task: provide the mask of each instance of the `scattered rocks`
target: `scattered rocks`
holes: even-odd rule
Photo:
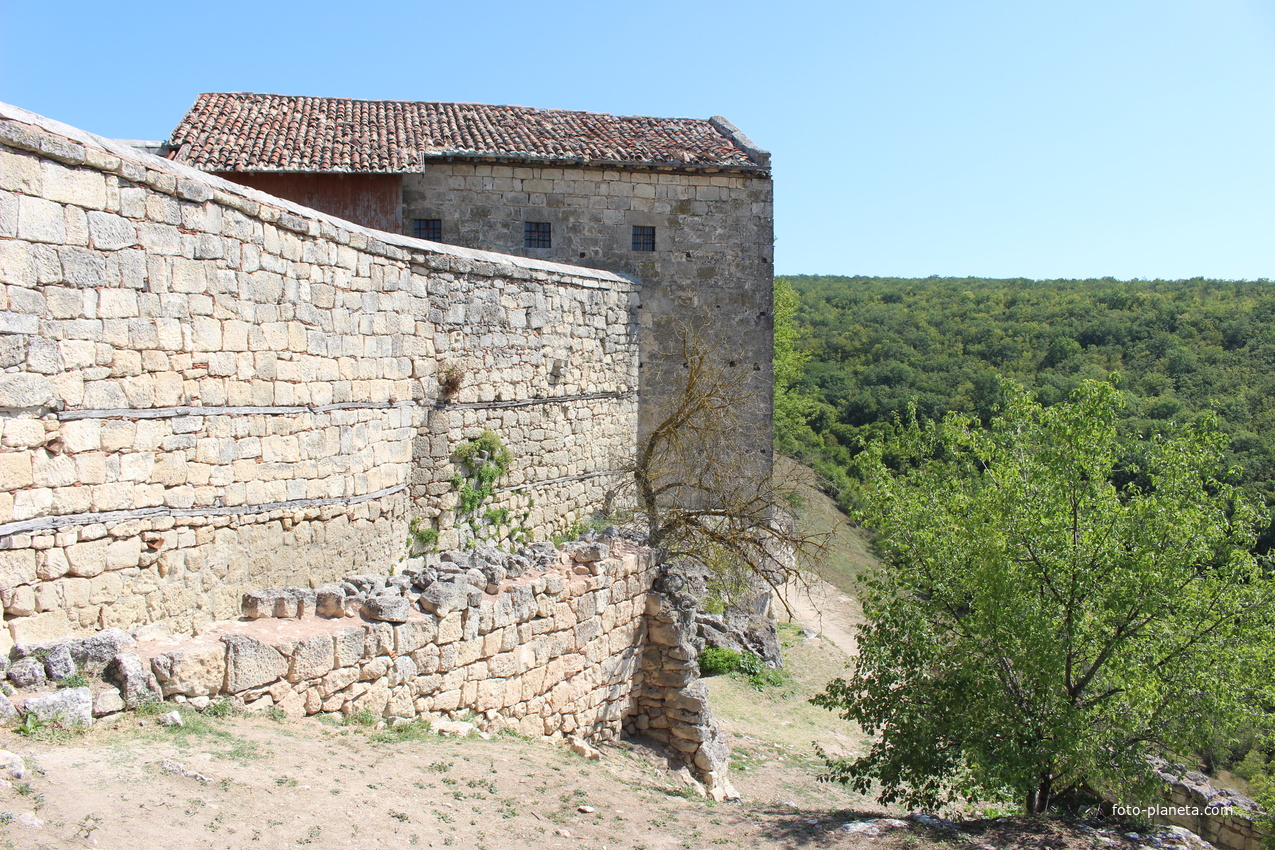
[[[597,760],[601,758],[601,752],[580,737],[572,735],[568,740],[568,745],[571,751],[580,756],[590,760]]]
[[[209,783],[213,780],[202,774],[187,768],[180,762],[168,759],[164,759],[161,763],[161,770],[167,773],[187,778],[190,778],[203,783]]]
[[[179,711],[174,710],[160,716],[158,719],[160,725],[166,727],[181,727],[185,725]]]
[[[20,718],[20,714],[10,701],[4,694],[0,694],[0,725],[6,725],[17,722]]]
[[[26,774],[26,769],[24,760],[19,756],[8,751],[0,750],[0,777],[13,780],[21,780],[25,778]]]

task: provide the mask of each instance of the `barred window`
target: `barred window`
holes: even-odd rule
[[[436,242],[442,242],[442,236],[441,219],[415,219],[413,222],[413,236],[418,238]]]
[[[524,222],[524,248],[551,248],[551,223],[545,222]]]
[[[655,226],[635,226],[632,227],[632,251],[644,251],[651,252],[655,251]]]

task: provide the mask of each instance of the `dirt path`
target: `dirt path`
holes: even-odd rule
[[[790,583],[783,588],[783,596],[791,612],[791,621],[804,628],[815,632],[838,648],[849,657],[857,656],[857,643],[855,632],[863,620],[858,601],[842,592],[832,585],[812,576],[808,580]],[[781,619],[786,619],[784,608],[780,604],[779,609]]]

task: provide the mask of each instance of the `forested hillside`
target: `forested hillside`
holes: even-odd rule
[[[1084,379],[1114,380],[1124,394],[1122,433],[1146,436],[1212,412],[1231,439],[1230,453],[1242,485],[1271,507],[1275,496],[1275,283],[1198,280],[1181,281],[926,279],[796,276],[776,280],[776,438],[781,450],[814,464],[844,505],[853,500],[853,487],[844,470],[863,439],[878,433],[914,401],[921,416],[938,417],[950,409],[988,418],[1001,398],[1001,376],[1023,383],[1047,406],[1063,399]],[[1275,541],[1270,528],[1261,541],[1265,550]]]

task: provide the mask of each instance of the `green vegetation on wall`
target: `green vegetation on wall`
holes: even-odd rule
[[[530,541],[530,530],[525,526],[529,510],[516,517],[508,508],[492,508],[489,504],[495,492],[495,485],[507,472],[514,458],[496,433],[485,429],[480,436],[464,443],[455,451],[454,456],[460,470],[452,479],[452,486],[459,496],[455,512],[455,525],[469,530],[472,542],[482,540],[497,544],[504,542],[519,545]]]

